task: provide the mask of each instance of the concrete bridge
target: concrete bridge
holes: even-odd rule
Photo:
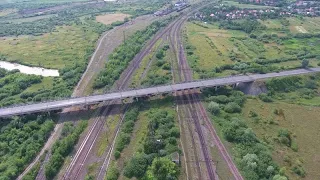
[[[198,88],[213,87],[227,85],[229,85],[246,82],[253,82],[253,81],[271,78],[289,76],[305,74],[320,72],[320,68],[312,68],[308,69],[300,69],[280,72],[276,73],[258,74],[249,75],[233,76],[203,80],[194,81],[190,82],[185,82],[178,84],[165,85],[161,86],[123,91],[116,92],[99,95],[94,95],[85,97],[81,97],[71,98],[63,100],[59,100],[48,102],[44,102],[32,104],[19,105],[19,106],[3,108],[0,109],[0,117],[8,117],[10,116],[28,114],[38,112],[43,112],[62,109],[68,107],[75,106],[96,104],[101,102],[119,99],[123,99],[135,97],[141,97],[146,96],[173,92],[182,90]]]

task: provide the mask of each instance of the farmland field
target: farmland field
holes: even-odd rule
[[[319,59],[320,51],[320,38],[311,34],[319,32],[318,26],[309,23],[320,20],[318,18],[308,19],[307,23],[293,23],[300,21],[298,18],[288,18],[289,25],[284,25],[284,20],[274,19],[256,21],[265,28],[252,31],[250,34],[240,30],[234,30],[221,28],[218,22],[206,23],[195,21],[188,22],[186,26],[185,41],[188,58],[191,67],[195,70],[194,77],[196,78],[226,75],[228,70],[229,73],[235,73],[234,70],[239,71],[251,68],[258,69],[265,68],[264,72],[296,68],[300,67],[302,59],[308,59],[310,67],[316,67],[320,63]],[[293,33],[306,34],[310,34],[311,38],[304,38],[300,36],[289,35],[290,30]],[[234,22],[242,23],[243,21],[239,20]],[[259,64],[256,67],[255,63]],[[265,67],[259,66],[264,65]]]

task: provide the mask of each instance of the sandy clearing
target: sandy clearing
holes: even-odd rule
[[[123,21],[126,17],[130,17],[130,15],[121,13],[117,13],[115,14],[110,14],[100,15],[96,17],[96,21],[97,21],[106,25],[112,24],[114,22],[119,21]]]
[[[296,30],[300,32],[301,33],[308,33],[308,31],[302,26],[295,26]]]

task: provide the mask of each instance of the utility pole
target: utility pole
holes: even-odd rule
[[[123,34],[124,42],[125,44],[126,42],[125,30],[123,30]]]

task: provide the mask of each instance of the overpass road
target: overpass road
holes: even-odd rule
[[[96,104],[100,102],[113,100],[118,99],[122,99],[136,97],[143,97],[143,96],[167,93],[183,90],[197,88],[211,87],[227,85],[246,82],[252,82],[257,80],[261,80],[271,78],[289,76],[299,75],[320,72],[320,68],[311,68],[307,69],[299,69],[287,71],[282,71],[277,73],[257,74],[236,76],[232,76],[220,78],[211,79],[194,81],[181,83],[177,84],[165,85],[147,88],[130,90],[104,94],[100,95],[95,95],[83,97],[79,97],[62,100],[58,100],[49,102],[44,102],[32,104],[28,104],[10,107],[0,108],[0,117],[7,117],[16,115],[20,115],[46,111],[57,110],[72,106],[87,105]]]

